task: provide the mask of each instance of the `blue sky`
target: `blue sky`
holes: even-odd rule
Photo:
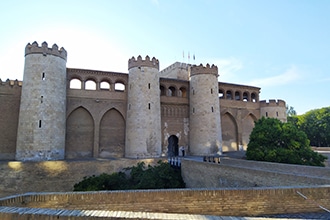
[[[25,0],[0,1],[0,76],[1,80],[12,79],[23,80],[24,50],[27,43],[48,41],[49,46],[55,43],[68,51],[67,67],[110,71],[127,72],[127,60],[133,56],[155,56],[160,62],[160,68],[163,69],[177,61],[195,64],[208,63],[217,65],[219,69],[219,81],[261,87],[261,99],[283,99],[300,114],[313,109],[330,106],[330,64],[330,1],[326,0],[170,0],[74,0],[40,1],[32,0]]]

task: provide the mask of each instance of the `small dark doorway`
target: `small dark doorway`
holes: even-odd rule
[[[179,155],[178,138],[176,135],[171,135],[168,139],[168,157],[174,157]]]

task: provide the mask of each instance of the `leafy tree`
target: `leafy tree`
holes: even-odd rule
[[[309,111],[302,115],[298,116],[297,117],[296,123],[298,128],[305,132],[309,139],[311,143],[311,146],[325,147],[329,147],[330,145],[330,107],[324,107],[326,108],[317,109]]]
[[[310,146],[306,134],[300,130],[291,123],[284,123],[274,118],[265,118],[263,117],[256,122],[255,126],[250,135],[250,141],[246,153],[247,159],[252,160],[265,161],[283,163],[297,164],[317,166],[324,166],[324,161],[328,158],[313,151]]]
[[[182,178],[180,169],[173,168],[167,163],[161,162],[163,161],[158,161],[157,165],[153,167],[149,165],[146,168],[144,162],[138,163],[137,166],[129,167],[124,169],[125,172],[116,172],[109,175],[104,173],[98,176],[85,177],[82,181],[74,185],[74,191],[87,191],[110,190],[115,190],[138,189],[155,189],[178,188],[184,188],[185,184]]]
[[[288,117],[297,115],[297,113],[292,106],[286,105],[286,113]]]

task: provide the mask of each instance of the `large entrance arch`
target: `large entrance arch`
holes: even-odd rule
[[[178,138],[176,135],[171,135],[168,139],[168,156],[171,157],[177,156],[179,155]]]
[[[256,119],[257,120],[255,116],[251,114],[250,114],[244,119],[243,123],[242,136],[242,144],[245,151],[249,142],[250,135],[254,127],[255,123]]]
[[[120,112],[115,109],[111,109],[105,113],[101,120],[100,125],[100,136],[99,157],[105,158],[110,157],[124,157],[125,139],[125,121],[123,117]]]
[[[230,113],[226,113],[221,117],[222,137],[223,142],[223,146],[222,148],[224,152],[229,151],[237,151],[238,149],[238,131],[237,124],[235,119]]]
[[[67,119],[66,139],[66,143],[65,154],[66,159],[87,158],[93,157],[93,151],[94,129],[94,124],[93,119],[90,113],[83,107],[79,107],[72,112]]]

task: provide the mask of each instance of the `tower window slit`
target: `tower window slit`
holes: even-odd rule
[[[148,89],[150,89],[150,83],[148,83]]]
[[[40,119],[39,122],[39,128],[41,128],[42,121]]]
[[[152,108],[151,107],[151,104],[149,102],[148,104],[148,109]]]
[[[45,78],[45,73],[43,71],[42,75],[42,79],[44,82]]]
[[[211,110],[213,113],[214,111],[214,109],[212,105]]]
[[[266,117],[268,117],[268,112],[266,112]]]
[[[40,101],[42,104],[43,102],[43,96],[41,96]]]

